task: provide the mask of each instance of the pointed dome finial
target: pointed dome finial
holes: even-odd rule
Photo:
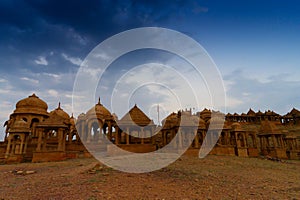
[[[71,118],[75,118],[74,117],[72,112]]]
[[[100,102],[100,95],[98,98],[98,103],[100,106],[101,102],[100,104],[101,100]]]
[[[61,103],[59,101],[58,108],[59,109],[61,109]]]
[[[30,96],[28,97],[37,97],[35,93],[34,93]]]

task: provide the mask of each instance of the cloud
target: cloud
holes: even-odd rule
[[[1,78],[0,78],[0,83],[8,82],[6,81],[8,80]]]
[[[95,58],[101,58],[103,60],[107,60],[111,59],[111,57],[107,55],[107,54],[103,52],[104,53],[100,53],[93,55]]]
[[[62,76],[57,74],[51,73],[43,73],[43,75],[44,75],[55,78],[56,79],[60,79],[61,77]]]
[[[22,80],[26,81],[36,84],[40,83],[39,82],[39,80],[33,79],[26,77],[21,77],[20,80]]]
[[[39,56],[38,59],[34,60],[35,63],[39,65],[43,65],[47,66],[48,64],[48,62],[45,57],[41,56]]]
[[[72,57],[69,56],[64,53],[61,54],[64,59],[70,62],[75,65],[80,66],[82,62],[82,60],[80,58]]]
[[[58,92],[56,90],[52,89],[50,89],[49,91],[48,89],[48,94],[50,94],[52,96],[57,97],[58,96]]]
[[[8,94],[13,91],[6,89],[0,89],[0,94]]]
[[[257,110],[268,110],[270,109],[283,114],[287,113],[291,108],[295,107],[299,108],[300,104],[299,103],[300,95],[297,91],[300,87],[300,81],[292,81],[287,78],[288,74],[283,74],[273,75],[267,78],[269,82],[262,81],[259,79],[252,78],[246,75],[240,71],[235,71],[230,74],[225,76],[224,78],[226,82],[230,82],[230,86],[227,89],[227,96],[229,100],[226,102],[229,102],[228,111],[233,112],[246,112],[250,108]],[[272,78],[276,76],[276,79]]]

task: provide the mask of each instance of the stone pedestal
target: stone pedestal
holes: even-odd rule
[[[226,155],[235,156],[235,154],[234,147],[225,147],[215,146],[209,154],[214,155]]]
[[[273,149],[275,150],[276,157],[280,159],[287,159],[288,158],[286,152],[286,150],[284,149],[278,148]]]
[[[292,150],[287,152],[288,158],[289,159],[296,160],[300,160],[300,150]]]
[[[107,155],[115,155],[117,154],[116,149],[112,146],[116,146],[122,149],[123,150],[136,153],[145,153],[152,152],[156,150],[156,146],[151,144],[129,144],[131,145],[123,144],[115,145],[111,144],[113,145],[107,145]]]
[[[61,151],[54,151],[50,152],[34,152],[33,155],[32,162],[45,162],[58,161],[62,161],[67,159],[66,153]]]
[[[243,157],[248,157],[248,152],[247,148],[242,147],[238,147],[237,150],[238,156]]]
[[[6,158],[5,162],[6,164],[19,163],[23,161],[23,156],[22,154],[18,154],[16,155],[8,155]]]
[[[259,156],[259,152],[257,148],[248,148],[248,156],[251,157],[258,157]]]

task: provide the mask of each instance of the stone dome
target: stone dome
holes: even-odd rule
[[[14,114],[37,114],[48,115],[47,111],[48,107],[47,103],[42,100],[37,96],[33,93],[32,95],[28,97],[17,102],[15,112],[14,110]]]
[[[206,121],[207,120],[211,118],[212,112],[209,110],[205,108],[204,110],[200,112],[200,117]]]
[[[124,115],[122,119],[117,122],[121,125],[135,125],[142,126],[153,125],[153,121],[140,109],[139,109],[136,104],[133,108],[131,108],[129,112]]]
[[[247,113],[248,116],[255,116],[256,113],[250,108],[248,112]]]
[[[166,118],[161,121],[163,128],[164,129],[168,129],[179,125],[179,120],[181,119],[177,116],[179,115],[177,114],[173,112],[174,113],[169,114]]]
[[[100,97],[98,103],[87,112],[88,119],[91,116],[96,114],[97,117],[101,119],[111,119],[112,117],[112,116],[109,110],[104,107],[100,102]]]
[[[54,114],[54,113],[63,118],[64,119],[70,119],[70,117],[68,113],[66,113],[62,108],[61,110],[60,104],[59,102],[58,108],[57,108],[54,110],[50,112],[50,115]]]

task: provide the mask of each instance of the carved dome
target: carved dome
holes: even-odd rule
[[[200,112],[200,117],[206,121],[207,120],[211,118],[212,112],[209,110],[205,108],[204,110]]]
[[[88,119],[91,116],[96,114],[97,118],[104,119],[111,119],[112,117],[112,116],[109,110],[104,107],[100,102],[100,97],[98,103],[87,112]]]
[[[125,114],[123,118],[119,121],[117,122],[121,125],[135,125],[142,126],[153,125],[153,121],[140,109],[139,109],[136,104],[127,114]]]
[[[248,112],[247,113],[248,116],[255,116],[256,113],[250,108]]]
[[[62,108],[61,110],[60,104],[59,102],[58,108],[57,108],[54,110],[50,112],[50,115],[54,114],[54,113],[63,118],[64,119],[70,119],[70,117],[68,113],[66,113]]]
[[[179,124],[179,120],[181,119],[177,116],[179,115],[173,112],[164,119],[161,121],[163,129],[169,129],[175,126],[178,126]]]
[[[28,97],[17,102],[15,112],[14,110],[14,114],[25,114],[23,113],[30,114],[37,114],[48,115],[47,111],[48,107],[47,103],[42,100],[37,96],[33,93],[32,95]]]

